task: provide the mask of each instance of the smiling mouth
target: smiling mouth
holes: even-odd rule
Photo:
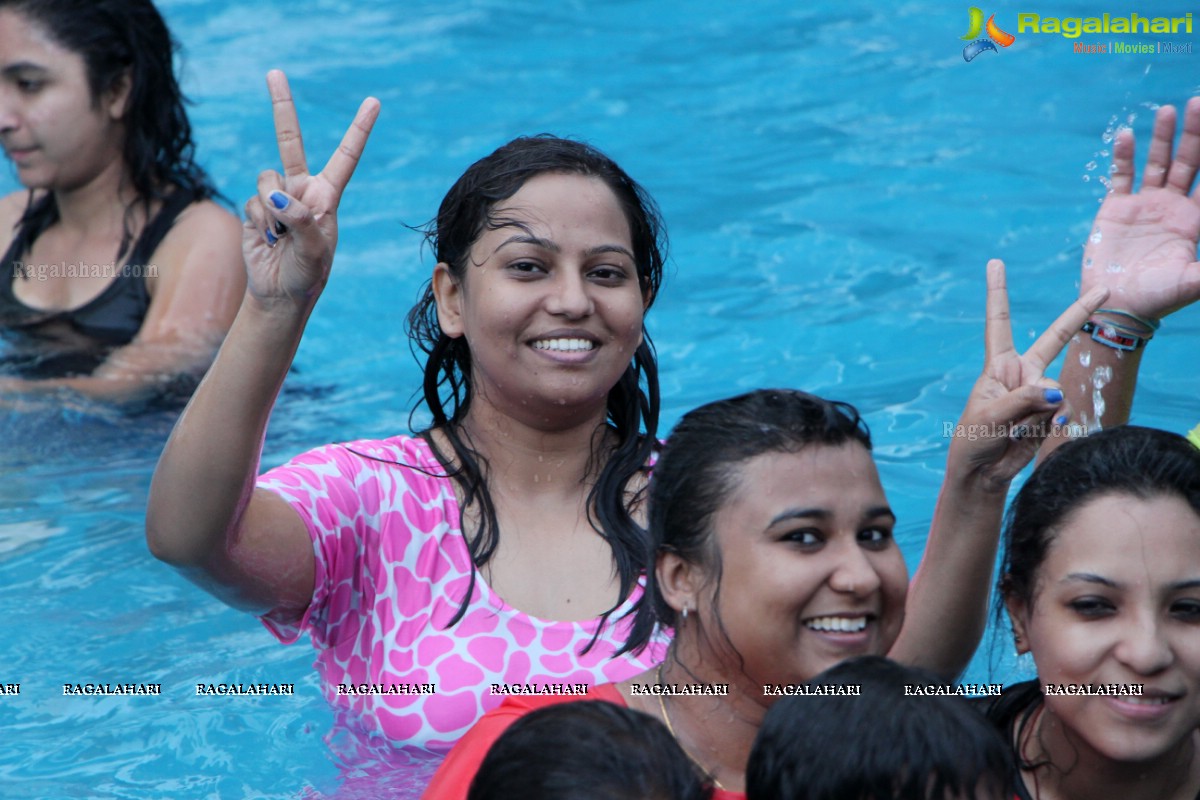
[[[822,632],[829,632],[852,633],[859,632],[865,629],[869,620],[867,615],[856,617],[845,617],[833,616],[819,617],[803,621],[804,625],[811,630]]]
[[[1120,697],[1120,701],[1136,705],[1155,706],[1166,705],[1178,699],[1178,696],[1158,693],[1150,694],[1123,696]]]
[[[540,340],[533,342],[532,347],[538,350],[556,352],[581,352],[595,350],[596,344],[589,340],[580,338],[555,338]]]

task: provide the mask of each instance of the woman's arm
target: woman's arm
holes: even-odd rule
[[[1177,124],[1175,108],[1165,105],[1158,110],[1140,189],[1134,194],[1134,137],[1130,130],[1120,132],[1114,144],[1111,189],[1096,217],[1084,248],[1080,296],[1096,287],[1105,287],[1111,293],[1105,307],[1154,322],[1200,299],[1200,262],[1195,261],[1200,234],[1200,192],[1191,191],[1200,161],[1200,98],[1192,98],[1185,107],[1183,130],[1177,149],[1172,146]],[[1093,340],[1091,335],[1081,333],[1072,339],[1059,380],[1068,401],[1070,421],[1085,430],[1121,424],[1129,419],[1139,367],[1146,345],[1126,351]],[[1099,312],[1094,319],[1121,326],[1115,330],[1155,336],[1153,329],[1124,314]],[[1044,445],[1042,457],[1068,438],[1067,431],[1059,429]]]
[[[365,100],[337,150],[319,175],[309,174],[290,90],[282,72],[272,72],[268,78],[284,175],[266,171],[259,176],[258,195],[247,202],[242,245],[247,269],[247,292],[219,354],[176,425],[154,474],[147,512],[147,540],[151,551],[230,604],[259,612],[275,609],[303,610],[312,597],[314,567],[312,550],[304,524],[283,500],[267,492],[253,489],[269,413],[297,348],[307,320],[328,278],[337,239],[336,207],[361,154],[378,113],[378,101]]]
[[[116,402],[133,402],[154,397],[164,386],[179,376],[201,377],[211,363],[236,314],[245,290],[245,270],[241,249],[240,225],[236,218],[210,201],[203,201],[186,208],[150,259],[158,274],[151,279],[152,297],[148,312],[134,340],[114,351],[91,375],[50,379],[0,378],[0,393],[42,394],[67,390],[95,399]]]
[[[1099,287],[1071,305],[1023,355],[1014,349],[1003,262],[989,261],[984,368],[971,393],[950,445],[945,475],[925,549],[907,598],[905,624],[889,656],[905,663],[927,668],[949,677],[957,676],[965,667],[983,634],[1005,499],[1012,479],[1031,461],[1048,432],[1052,418],[1061,413],[1062,393],[1043,373],[1091,313],[1099,307],[1108,293]]]

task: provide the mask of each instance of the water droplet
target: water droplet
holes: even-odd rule
[[[1092,171],[1096,169],[1098,165],[1096,161],[1092,160],[1085,165],[1085,167],[1088,171]]]
[[[1110,274],[1117,274],[1123,272],[1123,267],[1119,264],[1114,262],[1110,262],[1106,268],[1106,272]]]
[[[1085,269],[1090,269],[1093,265],[1093,259],[1089,257],[1089,258],[1085,259],[1084,266]]]
[[[1091,354],[1088,350],[1080,353],[1079,358],[1080,365],[1086,368],[1086,367],[1090,366],[1091,358]]]
[[[1086,174],[1082,176],[1082,181],[1085,182],[1090,182],[1090,176]]]
[[[1102,240],[1102,235],[1101,231],[1097,228],[1092,234],[1090,238],[1090,242],[1094,244],[1099,244]]]

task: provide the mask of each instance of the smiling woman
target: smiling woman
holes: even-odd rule
[[[14,393],[66,389],[101,399],[124,401],[144,399],[193,385],[209,364],[232,318],[244,284],[236,219],[210,200],[216,191],[193,159],[190,129],[173,69],[171,35],[150,0],[1,0],[0,5],[0,140],[26,190],[0,200],[0,231],[10,231],[0,283],[0,325],[10,345],[0,356],[0,398]]]
[[[1200,525],[1200,451],[1177,434],[1132,426],[1112,429],[1063,445],[1025,484],[1011,508],[1006,537],[1005,567],[1000,587],[1011,619],[1017,651],[1032,653],[1038,669],[1038,680],[1009,689],[990,712],[1008,736],[1021,765],[1021,799],[1119,797],[1135,800],[1190,800],[1200,796]]]
[[[227,346],[172,436],[155,476],[146,522],[152,550],[234,605],[255,610],[283,642],[311,633],[325,692],[361,748],[389,765],[444,753],[481,714],[503,699],[493,687],[600,683],[636,675],[661,657],[662,647],[616,656],[629,623],[616,621],[638,596],[647,545],[637,523],[657,426],[658,403],[652,351],[643,334],[643,315],[662,278],[661,227],[652,201],[614,162],[586,144],[545,136],[516,139],[470,167],[448,193],[428,234],[439,262],[409,322],[414,340],[426,353],[424,396],[435,425],[415,436],[335,445],[300,456],[255,481],[262,427],[333,258],[334,210],[378,108],[368,102],[322,174],[310,176],[291,135],[297,125],[286,81],[278,73],[270,79],[285,175],[264,179],[248,207],[246,252],[250,288]],[[199,501],[190,487],[211,476],[226,488]],[[338,691],[346,684],[380,687],[366,694]],[[437,687],[428,694],[404,690],[414,685]]]

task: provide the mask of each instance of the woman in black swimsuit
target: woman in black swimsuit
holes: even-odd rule
[[[194,161],[190,127],[172,65],[173,41],[151,0],[0,0],[0,142],[26,190],[0,200],[0,230],[7,233],[0,286],[0,330],[6,340],[0,351],[0,398],[30,391],[67,389],[100,399],[126,401],[149,397],[204,373],[235,314],[245,286],[238,220],[211,200],[216,190]]]

